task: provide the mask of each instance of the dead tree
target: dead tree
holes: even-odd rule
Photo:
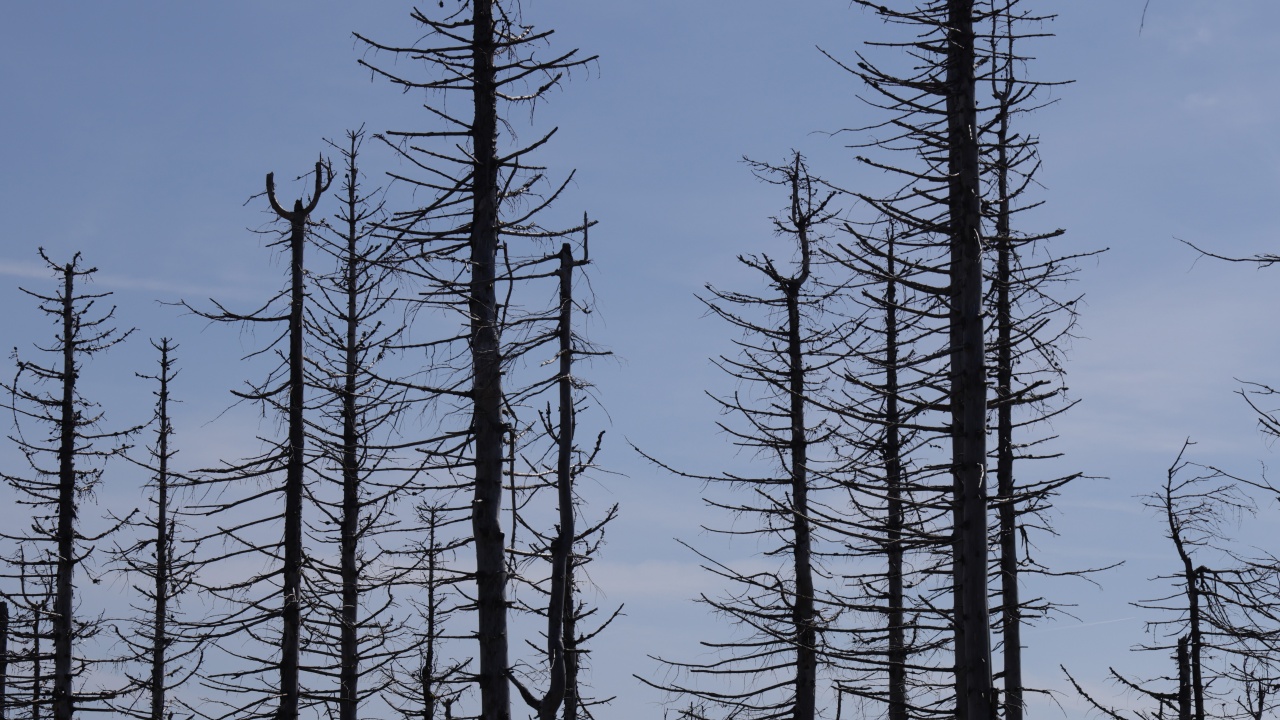
[[[401,566],[414,569],[414,593],[408,596],[408,602],[416,609],[420,623],[412,629],[411,645],[417,653],[397,656],[386,672],[384,699],[404,720],[447,720],[452,717],[452,707],[466,690],[469,659],[452,660],[447,651],[450,642],[466,637],[455,630],[455,616],[460,614],[463,604],[457,589],[470,578],[452,567],[456,552],[466,545],[465,540],[446,541],[443,537],[451,533],[448,525],[466,522],[466,517],[456,509],[425,501],[417,506],[419,543],[398,552],[408,559]]]
[[[593,447],[581,448],[576,444],[578,415],[584,400],[582,393],[590,387],[575,369],[575,358],[608,354],[589,345],[573,328],[574,307],[586,307],[574,295],[575,270],[590,263],[587,229],[592,224],[585,215],[583,221],[582,259],[575,258],[572,244],[564,243],[557,254],[546,259],[559,265],[555,273],[559,282],[558,321],[555,328],[558,369],[555,381],[557,411],[553,414],[550,402],[539,416],[546,452],[543,458],[530,464],[529,478],[544,477],[555,492],[556,528],[550,533],[531,528],[536,544],[528,555],[549,559],[550,571],[543,584],[536,581],[531,583],[545,599],[545,606],[528,609],[546,619],[545,650],[547,689],[539,698],[513,668],[510,678],[527,704],[538,713],[540,720],[573,719],[588,705],[607,703],[608,699],[595,699],[583,704],[580,662],[584,643],[608,626],[618,614],[617,610],[588,635],[579,635],[578,622],[595,613],[578,600],[578,579],[590,555],[594,553],[602,528],[616,516],[616,505],[607,514],[604,520],[579,533],[576,525],[582,502],[575,488],[576,479],[594,466],[604,434],[598,433]],[[513,498],[513,519],[520,522],[515,506]],[[512,490],[517,473],[512,469]]]
[[[82,288],[97,270],[83,266],[79,253],[66,263],[55,263],[40,249],[40,255],[59,280],[59,288],[50,295],[22,290],[38,301],[41,312],[55,320],[58,330],[52,344],[36,348],[50,357],[48,361],[18,359],[15,380],[2,386],[10,395],[4,407],[13,413],[17,430],[11,438],[26,459],[30,475],[0,473],[15,494],[17,505],[31,509],[32,521],[25,531],[0,530],[0,537],[18,543],[23,550],[6,558],[10,580],[49,578],[48,589],[36,595],[6,593],[7,599],[30,612],[47,611],[51,626],[53,673],[51,702],[54,720],[70,720],[78,705],[111,697],[113,691],[92,692],[74,687],[76,679],[98,663],[77,652],[75,646],[97,635],[104,627],[101,621],[76,616],[76,572],[93,574],[92,545],[106,535],[87,533],[79,516],[80,502],[102,483],[103,462],[126,452],[125,440],[139,428],[117,431],[102,430],[103,411],[81,394],[81,372],[85,362],[124,341],[133,331],[120,331],[111,324],[115,309],[100,310],[96,303],[111,293],[93,293]]]
[[[950,391],[953,477],[956,502],[954,562],[957,641],[958,706],[967,720],[984,720],[997,716],[993,693],[987,597],[986,392],[983,310],[982,233],[979,140],[977,136],[974,13],[973,0],[951,0],[947,3],[945,81],[948,156],[949,214],[947,228],[950,244]]]
[[[112,553],[114,564],[131,582],[145,602],[132,608],[138,615],[115,631],[121,644],[129,650],[130,660],[147,666],[148,673],[140,674],[125,670],[132,690],[114,704],[114,711],[131,717],[149,720],[165,720],[183,701],[169,692],[185,686],[200,670],[205,644],[201,636],[183,632],[184,624],[176,620],[178,604],[194,583],[197,566],[194,548],[182,548],[179,537],[181,511],[174,498],[189,480],[174,469],[173,429],[170,412],[172,382],[177,375],[172,354],[177,346],[167,337],[151,344],[160,353],[157,374],[138,376],[155,382],[154,443],[148,447],[148,460],[135,462],[151,474],[151,511],[124,523],[127,527],[146,534],[127,545],[117,544]],[[145,709],[137,707],[145,697]]]
[[[308,691],[337,707],[338,720],[357,720],[361,703],[385,689],[387,669],[397,656],[413,649],[397,638],[407,634],[395,612],[395,585],[406,582],[410,568],[397,568],[387,554],[401,543],[410,526],[394,517],[397,497],[415,492],[414,474],[397,455],[403,441],[399,436],[407,390],[394,378],[384,377],[406,327],[397,309],[397,271],[401,258],[393,247],[373,237],[383,209],[377,191],[363,190],[364,176],[358,164],[364,132],[348,132],[345,144],[333,146],[343,155],[340,207],[331,226],[314,236],[313,243],[335,263],[332,271],[314,274],[305,325],[309,340],[306,383],[315,389],[313,418],[308,424],[308,435],[318,457],[313,469],[322,484],[311,493],[318,519],[307,526],[316,548],[308,562],[317,571],[310,584],[309,601],[318,610],[307,628],[314,664],[304,669],[322,679],[323,685]],[[336,558],[323,548],[337,548]]]
[[[836,300],[841,288],[828,284],[817,271],[822,230],[835,216],[830,204],[835,194],[812,177],[798,152],[784,165],[750,164],[759,178],[786,190],[789,200],[785,214],[773,219],[775,232],[793,243],[794,266],[789,273],[768,256],[739,256],[738,261],[762,274],[776,295],[764,297],[708,287],[709,296],[702,299],[713,314],[743,332],[737,357],[722,356],[716,364],[744,387],[728,397],[716,398],[726,413],[740,418],[743,427],[719,424],[736,445],[759,454],[776,472],[753,477],[732,474],[696,475],[661,466],[680,475],[730,487],[738,493],[725,499],[705,497],[707,505],[752,519],[751,527],[715,531],[759,538],[764,556],[778,558],[778,570],[744,573],[699,552],[706,568],[731,586],[724,598],[702,597],[699,601],[728,618],[744,635],[725,642],[703,642],[721,656],[705,662],[661,661],[696,682],[642,682],[724,712],[729,717],[815,719],[819,676],[830,674],[831,659],[823,640],[833,615],[815,586],[824,552],[819,546],[822,529],[811,520],[816,513],[831,514],[822,495],[832,488],[828,466],[831,429],[820,411],[825,375],[840,359],[845,330],[826,324],[824,313]],[[725,678],[742,681],[743,687],[729,689],[714,681]]]
[[[5,679],[6,683],[7,717],[13,720],[40,720],[49,705],[48,679],[43,671],[52,657],[44,640],[50,637],[45,606],[52,595],[53,574],[17,578],[16,591],[7,595],[11,599],[5,604],[14,609],[9,616],[8,648],[9,652]],[[27,571],[35,571],[39,567],[29,562]]]
[[[946,314],[937,296],[920,290],[937,271],[936,249],[928,236],[901,233],[893,221],[880,221],[869,226],[845,223],[847,239],[830,252],[830,259],[851,272],[850,295],[857,312],[858,330],[851,340],[832,410],[840,417],[839,432],[845,464],[837,476],[850,501],[840,512],[824,519],[842,540],[847,557],[860,559],[830,601],[855,615],[841,625],[841,647],[849,672],[836,683],[840,698],[850,695],[885,705],[889,720],[949,714],[951,615],[943,609],[950,586],[935,580],[950,575],[950,493],[943,490],[948,468],[927,453],[947,432],[933,419],[942,403],[939,360],[946,352],[937,318]]]
[[[593,697],[586,694],[587,684],[583,679],[584,671],[589,667],[586,660],[589,656],[588,644],[613,623],[622,613],[624,606],[618,605],[607,617],[595,618],[601,608],[589,604],[583,599],[583,589],[587,584],[587,569],[592,561],[596,559],[603,544],[605,526],[617,517],[618,505],[612,505],[603,518],[577,535],[567,571],[565,615],[563,623],[563,642],[565,654],[565,696],[560,720],[593,719],[592,708],[611,703],[616,697]],[[587,626],[589,620],[594,624]]]
[[[415,9],[411,16],[422,29],[417,45],[401,46],[379,43],[357,35],[374,53],[387,53],[427,64],[433,75],[420,80],[362,60],[362,65],[406,90],[422,91],[430,97],[426,106],[438,129],[386,134],[392,145],[423,177],[401,179],[430,198],[424,206],[394,214],[387,233],[418,248],[425,286],[422,303],[464,316],[467,326],[452,337],[422,349],[447,358],[430,362],[434,377],[420,385],[434,396],[461,401],[469,418],[464,429],[441,430],[431,464],[452,471],[466,468],[471,476],[477,652],[480,717],[486,720],[510,719],[507,545],[502,530],[503,472],[508,424],[503,407],[518,406],[535,384],[522,386],[503,376],[533,347],[518,340],[522,329],[549,320],[520,319],[520,300],[505,299],[521,281],[526,258],[540,259],[543,253],[529,251],[530,240],[565,237],[569,231],[551,231],[538,227],[536,217],[561,193],[564,183],[541,194],[545,176],[530,154],[549,140],[551,132],[527,143],[500,137],[512,108],[541,101],[568,70],[592,61],[569,51],[544,59],[536,51],[552,34],[525,24],[518,3],[501,0],[474,0],[436,20]],[[447,100],[458,94],[471,116],[459,116]]]
[[[572,464],[575,423],[573,391],[572,296],[573,271],[576,264],[570,243],[564,243],[559,254],[560,315],[558,332],[559,346],[559,371],[556,383],[559,397],[559,422],[556,435],[557,459],[555,481],[559,520],[556,534],[550,541],[548,549],[552,567],[548,592],[546,647],[548,670],[548,690],[538,698],[509,670],[509,676],[528,705],[537,713],[539,720],[554,720],[566,695],[566,654],[563,629],[569,588],[568,577],[573,545],[576,540]]]
[[[992,321],[988,331],[988,373],[991,383],[990,406],[996,423],[992,456],[996,475],[994,505],[999,519],[993,544],[997,549],[996,583],[1000,600],[995,628],[1001,638],[1002,705],[1006,720],[1022,720],[1026,691],[1022,677],[1022,627],[1028,621],[1045,615],[1055,606],[1049,599],[1020,597],[1020,581],[1028,575],[1084,575],[1090,570],[1046,569],[1031,556],[1031,542],[1018,543],[1032,531],[1053,527],[1046,516],[1056,494],[1079,473],[1034,479],[1032,461],[1060,456],[1050,448],[1054,437],[1040,429],[1075,404],[1066,397],[1065,348],[1076,327],[1079,295],[1064,295],[1081,259],[1101,253],[1091,250],[1064,256],[1053,247],[1062,230],[1035,233],[1020,231],[1023,214],[1042,203],[1030,198],[1040,164],[1038,138],[1023,131],[1025,117],[1042,107],[1044,90],[1063,83],[1028,80],[1020,69],[1031,61],[1021,49],[1028,41],[1049,36],[1041,27],[1054,18],[1027,10],[1021,0],[990,0],[989,60],[982,82],[990,88],[992,103],[982,130],[983,172],[988,177],[985,209],[990,226],[987,304]]]
[[[275,215],[289,225],[276,245],[283,245],[290,256],[288,287],[253,313],[235,313],[213,300],[214,311],[198,310],[184,303],[191,312],[215,322],[285,328],[270,347],[253,352],[251,356],[272,352],[281,360],[265,381],[233,394],[285,420],[286,438],[266,441],[270,449],[260,456],[209,471],[210,476],[196,484],[212,490],[234,484],[261,482],[283,474],[283,486],[254,493],[246,498],[195,505],[192,509],[225,524],[197,541],[220,539],[227,550],[205,562],[214,563],[248,555],[264,555],[270,568],[251,578],[204,588],[232,603],[232,611],[211,621],[204,631],[213,638],[226,639],[245,631],[262,640],[261,623],[279,617],[279,636],[268,642],[278,654],[274,660],[257,656],[242,657],[250,665],[216,673],[206,679],[211,685],[234,693],[221,717],[248,714],[255,716],[273,715],[278,720],[297,720],[300,701],[300,667],[304,553],[303,542],[306,457],[305,396],[305,251],[310,216],[332,179],[332,171],[321,161],[314,168],[314,187],[310,200],[297,199],[288,211],[277,200],[273,173],[266,176],[266,196]],[[268,516],[246,520],[242,513],[251,500],[279,496],[279,504]],[[244,701],[245,680],[257,676],[264,685]],[[283,523],[283,539],[257,537],[277,522]],[[276,595],[280,610],[270,611],[271,595]],[[268,712],[262,706],[278,698],[278,706]],[[264,674],[278,675],[275,681],[265,681]],[[223,644],[223,650],[234,655],[240,654]]]
[[[986,369],[983,312],[983,196],[977,94],[979,60],[975,25],[988,17],[972,0],[923,0],[914,7],[898,10],[867,0],[856,0],[857,4],[876,13],[887,22],[910,27],[908,39],[874,43],[911,55],[910,69],[895,74],[862,57],[855,66],[843,65],[866,83],[876,99],[870,102],[890,114],[890,119],[866,130],[888,129],[888,136],[873,139],[865,144],[921,160],[918,166],[892,159],[863,161],[901,177],[906,186],[886,196],[862,195],[878,213],[893,220],[910,233],[933,234],[948,250],[945,281],[930,288],[946,302],[948,342],[947,401],[953,498],[952,601],[954,615],[956,716],[965,720],[991,720],[997,711],[993,694],[987,588],[988,544],[986,478]]]
[[[1109,674],[1117,683],[1154,703],[1152,709],[1135,713],[1135,717],[1155,717],[1165,713],[1189,720],[1255,718],[1274,711],[1279,705],[1268,699],[1270,689],[1280,683],[1280,559],[1270,555],[1248,557],[1231,538],[1233,526],[1256,513],[1255,493],[1275,499],[1280,492],[1265,481],[1249,480],[1185,459],[1192,442],[1184,442],[1160,489],[1146,498],[1146,505],[1157,513],[1176,554],[1176,570],[1152,579],[1170,587],[1169,593],[1133,605],[1157,615],[1145,624],[1154,640],[1135,646],[1135,651],[1165,654],[1175,660],[1174,672],[1154,678],[1133,679],[1110,667]],[[1112,718],[1123,719],[1125,714],[1086,694],[1068,673],[1071,682],[1090,705]]]

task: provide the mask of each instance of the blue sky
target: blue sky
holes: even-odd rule
[[[1119,693],[1102,681],[1105,665],[1141,669],[1148,661],[1125,652],[1144,637],[1140,618],[1127,602],[1152,595],[1143,581],[1169,563],[1157,522],[1134,497],[1153,489],[1185,437],[1197,439],[1196,458],[1248,475],[1277,462],[1235,390],[1243,379],[1277,383],[1276,272],[1197,259],[1178,237],[1231,256],[1274,251],[1280,231],[1273,209],[1280,186],[1280,110],[1272,68],[1280,37],[1280,4],[1264,1],[1153,0],[1139,34],[1143,0],[1077,0],[1056,4],[1055,38],[1038,43],[1033,75],[1076,82],[1052,91],[1058,102],[1035,115],[1030,129],[1043,139],[1041,227],[1064,227],[1066,250],[1111,249],[1083,266],[1077,288],[1087,299],[1067,370],[1078,407],[1055,423],[1067,467],[1108,479],[1079,481],[1058,503],[1058,536],[1040,546],[1050,564],[1096,565],[1123,558],[1127,565],[1100,578],[1104,591],[1080,583],[1058,587],[1076,616],[1027,632],[1029,679],[1061,689],[1060,661],[1109,698]],[[607,602],[627,602],[628,614],[595,652],[596,685],[621,699],[612,713],[624,718],[655,717],[659,697],[629,679],[657,671],[647,654],[689,657],[707,618],[687,600],[707,585],[693,558],[670,538],[697,540],[704,516],[697,484],[656,473],[627,449],[624,437],[684,468],[744,463],[714,428],[715,406],[703,393],[731,388],[706,359],[727,350],[731,332],[708,317],[692,295],[706,283],[748,290],[754,282],[731,258],[774,246],[767,220],[782,199],[751,177],[740,157],[778,161],[793,147],[805,152],[815,172],[845,187],[870,187],[883,180],[856,164],[839,130],[876,121],[854,80],[819,54],[817,46],[845,59],[885,30],[874,17],[841,1],[527,2],[525,13],[538,25],[557,29],[554,44],[601,56],[537,109],[533,127],[561,129],[540,159],[554,171],[579,173],[556,212],[569,221],[585,210],[601,223],[592,233],[596,306],[589,334],[618,355],[589,371],[608,412],[605,467],[618,472],[592,491],[598,503],[620,502],[623,509],[595,578]],[[0,35],[0,157],[4,173],[0,259],[1,344],[26,348],[50,332],[15,286],[47,287],[34,248],[42,245],[57,259],[78,250],[102,270],[98,286],[115,291],[122,324],[139,326],[141,337],[90,368],[91,391],[121,423],[146,418],[148,398],[131,372],[151,370],[144,336],[174,335],[181,345],[183,450],[192,466],[244,448],[253,438],[217,416],[242,374],[234,361],[251,342],[155,302],[216,297],[249,304],[277,286],[282,269],[251,231],[268,221],[258,194],[266,171],[287,179],[308,170],[329,139],[363,123],[371,131],[418,128],[429,120],[416,101],[362,72],[352,30],[395,42],[417,38],[401,2],[223,2],[213,3],[10,3]],[[1061,716],[1053,704],[1041,703],[1035,717]],[[1082,717],[1076,701],[1065,696],[1066,717]],[[369,169],[389,168],[389,158],[369,156]]]

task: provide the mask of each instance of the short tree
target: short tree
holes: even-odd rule
[[[183,544],[179,535],[181,510],[175,498],[189,480],[172,465],[177,451],[172,441],[174,430],[171,420],[171,383],[177,375],[173,353],[177,346],[167,337],[151,344],[159,353],[157,374],[139,376],[155,382],[154,442],[147,449],[149,457],[137,464],[152,475],[147,487],[150,509],[139,517],[136,513],[125,524],[141,535],[127,545],[117,544],[112,552],[114,563],[143,598],[143,604],[132,606],[136,615],[117,630],[118,639],[129,651],[131,663],[143,664],[147,672],[124,671],[131,683],[130,691],[114,703],[115,711],[130,717],[152,720],[164,720],[178,707],[186,707],[184,700],[170,692],[183,686],[199,672],[206,642],[199,634],[183,633],[184,624],[177,619],[178,604],[193,584],[198,567],[193,546]]]
[[[1133,679],[1110,666],[1110,675],[1119,685],[1151,702],[1150,709],[1131,713],[1135,718],[1176,717],[1186,720],[1262,718],[1280,708],[1271,692],[1280,681],[1280,560],[1273,555],[1247,556],[1230,536],[1241,519],[1256,514],[1255,492],[1275,499],[1280,492],[1268,483],[1236,477],[1220,469],[1190,461],[1185,456],[1192,443],[1185,441],[1159,490],[1146,498],[1146,505],[1157,513],[1177,557],[1174,569],[1153,579],[1169,586],[1169,593],[1133,604],[1157,615],[1146,623],[1153,640],[1134,647],[1136,651],[1160,653],[1174,660],[1173,672],[1153,678]],[[1103,703],[1084,691],[1068,672],[1069,681],[1093,708],[1115,720],[1126,720],[1126,713]]]

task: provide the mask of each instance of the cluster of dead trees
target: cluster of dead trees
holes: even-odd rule
[[[843,188],[815,177],[798,153],[781,165],[748,162],[759,178],[782,189],[789,200],[771,225],[783,243],[775,255],[739,256],[738,261],[759,273],[761,291],[730,291],[708,286],[704,304],[741,334],[735,353],[715,359],[736,389],[717,399],[726,418],[719,425],[734,445],[747,450],[760,472],[703,474],[652,462],[707,484],[706,504],[726,519],[708,531],[752,539],[757,556],[735,562],[692,547],[724,592],[699,598],[727,624],[703,640],[698,660],[663,658],[660,679],[644,681],[675,696],[680,718],[944,718],[1021,720],[1029,694],[1053,691],[1024,684],[1022,628],[1054,611],[1053,598],[1023,596],[1030,575],[1087,576],[1106,568],[1047,568],[1034,558],[1035,534],[1053,531],[1047,513],[1060,489],[1080,474],[1055,472],[1051,419],[1071,408],[1062,361],[1078,317],[1069,284],[1080,260],[1101,250],[1061,252],[1055,241],[1064,231],[1027,228],[1026,213],[1037,206],[1038,140],[1023,128],[1056,82],[1032,79],[1026,50],[1052,20],[1021,0],[949,0],[891,5],[855,0],[855,4],[901,30],[900,39],[878,39],[854,58],[827,55],[856,78],[877,119],[846,131],[859,162],[901,182],[886,192]],[[1230,518],[1255,511],[1255,495],[1277,496],[1271,485],[1191,463],[1180,454],[1161,490],[1150,497],[1176,551],[1171,594],[1134,605],[1157,615],[1148,624],[1153,640],[1134,649],[1168,654],[1175,671],[1140,681],[1111,669],[1112,680],[1150,704],[1152,710],[1122,711],[1091,695],[1066,675],[1089,708],[1111,718],[1264,718],[1274,713],[1280,631],[1280,563],[1271,555],[1245,552],[1228,541]],[[1266,433],[1280,428],[1274,414],[1258,404],[1276,391],[1261,385],[1246,394]],[[1267,266],[1276,260],[1267,256],[1240,260]]]
[[[126,340],[81,258],[44,259],[58,282],[53,291],[28,291],[57,330],[3,387],[24,469],[1,473],[25,521],[5,526],[0,611],[0,720],[110,712],[137,718],[376,717],[509,719],[521,704],[540,720],[589,718],[608,698],[591,697],[584,676],[589,643],[619,612],[587,604],[580,589],[616,507],[588,512],[576,482],[594,468],[603,433],[577,428],[590,397],[581,362],[601,353],[575,331],[592,221],[550,227],[543,219],[574,176],[555,177],[536,160],[555,130],[521,140],[509,124],[595,57],[557,49],[514,0],[471,0],[413,12],[406,42],[356,35],[367,71],[425,102],[422,127],[389,130],[367,138],[398,161],[391,180],[412,190],[413,206],[391,207],[361,167],[367,134],[353,130],[304,176],[304,196],[286,202],[271,173],[265,179],[268,248],[288,259],[280,291],[246,311],[215,300],[182,302],[184,311],[267,338],[243,359],[263,372],[232,394],[264,420],[258,453],[205,468],[179,468],[172,404],[181,396],[178,343],[155,339],[154,418],[135,427],[113,428],[79,382],[86,361]],[[852,189],[818,178],[798,153],[776,163],[748,161],[752,172],[786,198],[771,227],[785,243],[777,253],[739,256],[763,288],[739,292],[709,286],[702,302],[741,334],[734,351],[715,360],[737,389],[719,398],[726,437],[753,454],[752,473],[703,473],[657,465],[708,484],[707,505],[735,520],[712,531],[752,538],[764,561],[746,569],[693,548],[726,589],[699,599],[727,623],[699,659],[662,658],[668,672],[642,681],[669,693],[680,717],[813,720],[823,717],[1022,719],[1028,693],[1022,674],[1023,627],[1053,611],[1052,599],[1023,596],[1028,575],[1091,572],[1042,566],[1031,553],[1056,493],[1077,475],[1054,473],[1051,419],[1069,409],[1062,358],[1077,319],[1069,282],[1083,253],[1056,250],[1060,230],[1034,230],[1023,214],[1037,206],[1038,141],[1023,126],[1054,83],[1030,78],[1024,46],[1046,32],[1029,0],[923,0],[892,7],[854,0],[901,35],[872,44],[865,55],[829,54],[860,86],[875,120],[843,132],[860,163],[892,179],[888,190]],[[1142,606],[1161,613],[1149,651],[1169,653],[1176,671],[1146,681],[1111,672],[1155,707],[1134,717],[1263,717],[1272,711],[1280,654],[1280,562],[1219,545],[1220,523],[1275,489],[1179,458],[1150,504],[1165,518],[1178,561],[1173,593]],[[109,463],[149,478],[147,507],[94,519],[84,512]],[[133,596],[130,613],[86,608],[77,590],[106,576],[123,577]],[[1079,689],[1097,711],[1117,719],[1128,715]]]
[[[78,383],[84,362],[127,338],[100,309],[105,294],[84,290],[94,271],[76,257],[65,263],[45,258],[60,283],[55,293],[30,292],[59,328],[39,360],[19,359],[17,377],[5,387],[28,472],[3,475],[32,520],[6,528],[7,552],[0,620],[0,704],[5,718],[59,718],[104,711],[142,718],[297,718],[304,715],[509,718],[513,688],[541,719],[589,717],[602,701],[583,689],[588,641],[616,616],[587,604],[579,590],[615,508],[588,515],[574,482],[593,467],[603,434],[577,430],[590,390],[579,369],[597,351],[575,330],[575,315],[591,308],[580,278],[589,258],[588,219],[567,228],[545,228],[539,220],[573,176],[553,181],[534,157],[553,132],[522,143],[510,129],[509,117],[539,102],[565,75],[595,59],[553,49],[515,3],[479,0],[447,10],[414,13],[406,45],[357,36],[372,74],[427,98],[425,129],[379,133],[375,141],[418,174],[392,174],[420,203],[410,208],[388,208],[361,168],[363,130],[332,146],[341,162],[321,159],[305,177],[304,197],[286,201],[268,173],[264,201],[276,221],[262,231],[287,268],[281,290],[245,311],[216,300],[182,302],[182,309],[216,324],[235,325],[268,340],[245,356],[245,367],[264,370],[232,394],[264,420],[259,453],[206,468],[179,468],[171,406],[182,395],[177,343],[156,340],[155,417],[146,425],[112,431]],[[150,480],[149,505],[97,527],[85,511],[108,460]],[[123,577],[135,595],[132,614],[94,610],[80,602],[75,590],[106,575]],[[530,651],[516,643],[523,633],[540,639]],[[89,652],[115,647],[112,657],[90,658]]]
[[[719,400],[732,420],[723,425],[736,444],[752,449],[774,474],[704,476],[727,491],[707,496],[708,504],[734,513],[733,534],[759,534],[761,553],[779,563],[776,570],[739,570],[704,555],[708,569],[727,580],[725,595],[701,600],[734,622],[733,637],[708,641],[712,659],[692,663],[667,659],[673,672],[659,685],[688,698],[686,717],[812,718],[826,716],[1021,718],[1024,705],[1020,629],[1052,606],[1046,599],[1020,597],[1026,574],[1040,572],[1027,537],[1041,527],[1055,492],[1075,476],[1048,476],[1031,461],[1053,456],[1044,421],[1068,408],[1061,358],[1075,322],[1074,298],[1061,295],[1076,259],[1049,248],[1061,231],[1039,232],[1024,228],[1019,214],[1036,206],[1037,140],[1020,128],[1025,115],[1042,103],[1044,83],[1020,75],[1028,65],[1021,48],[1047,21],[1016,0],[947,0],[897,8],[869,2],[856,3],[891,25],[903,26],[902,40],[880,40],[853,61],[829,54],[866,88],[866,102],[882,118],[846,132],[861,162],[901,182],[884,193],[840,188],[814,177],[798,154],[782,166],[752,164],[760,177],[785,189],[791,200],[774,223],[788,266],[767,256],[738,258],[763,275],[766,295],[708,289],[708,308],[743,331],[738,354],[718,360],[739,390]],[[993,666],[993,639],[1002,663]]]

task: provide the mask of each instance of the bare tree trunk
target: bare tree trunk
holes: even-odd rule
[[[997,132],[997,174],[999,206],[997,217],[995,243],[997,248],[996,305],[997,343],[996,393],[1001,400],[997,413],[997,475],[1001,592],[1001,617],[1003,642],[1004,720],[1023,720],[1022,658],[1020,633],[1022,621],[1019,594],[1019,571],[1017,553],[1017,522],[1014,501],[1012,391],[1013,376],[1012,359],[1013,329],[1010,290],[1012,279],[1012,239],[1010,235],[1010,214],[1008,150],[1008,112],[1006,106],[1001,112]],[[1008,101],[1012,83],[1007,83],[1003,101]]]
[[[162,339],[159,348],[161,354],[158,399],[158,418],[159,426],[156,455],[158,461],[157,474],[157,505],[155,549],[156,554],[155,589],[151,666],[151,720],[164,720],[168,606],[170,575],[171,533],[168,517],[169,448],[168,443],[171,430],[168,413],[170,369],[171,369],[169,339]]]
[[[548,654],[551,666],[548,690],[539,709],[540,720],[554,720],[566,694],[566,668],[564,634],[565,612],[572,613],[569,578],[575,532],[572,455],[576,422],[572,393],[573,352],[572,343],[572,284],[574,263],[570,243],[563,243],[560,255],[559,382],[559,427],[557,469],[557,483],[559,514],[558,534],[552,545],[552,570],[548,618]]]
[[[10,631],[9,607],[7,603],[0,601],[0,720],[6,720],[7,714],[7,698],[8,662],[9,658],[8,651],[8,642]]]
[[[809,523],[807,459],[807,438],[805,418],[805,373],[801,334],[799,304],[800,290],[808,275],[808,247],[802,248],[803,269],[797,278],[782,284],[786,297],[788,324],[788,364],[790,404],[790,451],[792,503],[792,527],[794,535],[794,553],[793,560],[796,586],[792,615],[795,634],[796,666],[794,720],[814,720],[816,700],[817,642],[814,613],[814,591],[811,554],[812,544]]]
[[[286,474],[284,519],[283,622],[281,657],[281,703],[277,720],[295,720],[298,716],[299,701],[300,601],[302,557],[302,513],[305,430],[303,423],[303,307],[304,291],[303,284],[305,217],[300,214],[301,200],[295,202],[294,211],[300,216],[291,220],[291,282],[289,379],[290,383],[288,420],[289,454]]]
[[[994,716],[987,590],[986,389],[982,311],[983,295],[979,151],[977,133],[973,0],[948,0],[946,99],[949,144],[950,320],[952,455],[955,504],[954,578],[956,639],[957,715],[964,720],[992,720]]]
[[[561,720],[578,720],[579,708],[579,655],[577,645],[576,615],[573,591],[575,586],[573,554],[570,555],[564,579],[567,595],[563,615],[562,640],[565,670],[565,694],[562,706]]]
[[[472,520],[476,559],[479,659],[478,683],[481,699],[481,720],[510,720],[510,691],[506,677],[509,668],[508,653],[505,545],[500,523],[504,427],[501,411],[503,397],[498,314],[495,281],[498,240],[498,200],[497,113],[494,57],[496,45],[492,0],[474,0],[472,77],[474,113],[471,129],[474,158],[470,296],[471,350],[473,370],[473,430],[475,439],[474,496]]]
[[[361,371],[358,333],[360,322],[358,309],[359,293],[359,201],[353,141],[353,154],[349,157],[347,190],[348,220],[346,258],[346,338],[342,403],[342,484],[343,490],[340,565],[342,602],[339,707],[339,720],[357,720],[358,709],[359,653],[357,630],[359,597],[359,569],[357,563],[357,542],[359,531],[360,502],[359,449],[361,439],[356,421],[357,409],[357,374]]]
[[[907,720],[908,705],[906,668],[907,658],[905,633],[904,604],[903,552],[904,506],[902,495],[901,430],[901,415],[898,400],[899,387],[898,372],[899,353],[897,305],[897,290],[894,239],[890,233],[887,245],[885,303],[885,433],[884,456],[887,506],[886,536],[888,544],[887,561],[888,569],[888,632],[889,720]]]
[[[32,691],[32,705],[31,716],[32,720],[40,720],[41,714],[40,710],[42,698],[41,693],[43,682],[42,670],[40,625],[41,617],[40,607],[36,605],[33,609],[32,629],[33,645],[32,656],[33,674]]]
[[[62,394],[60,410],[59,485],[57,540],[56,588],[52,620],[54,645],[54,679],[53,698],[54,720],[71,720],[73,710],[72,683],[73,596],[74,591],[73,576],[75,564],[75,507],[76,473],[74,465],[77,420],[75,402],[75,386],[78,374],[75,358],[77,331],[75,325],[76,313],[73,305],[75,273],[69,265],[63,273],[64,283],[62,302],[63,340]]]
[[[1178,680],[1179,685],[1178,704],[1179,720],[1191,720],[1192,716],[1191,683],[1189,668],[1188,647],[1188,637],[1179,638],[1177,648]]]
[[[315,168],[315,188],[313,196],[305,208],[301,199],[295,200],[292,211],[285,211],[276,198],[272,173],[267,175],[267,195],[274,211],[290,224],[291,284],[290,289],[289,344],[288,457],[286,466],[282,584],[283,601],[280,670],[280,704],[276,720],[297,720],[300,693],[299,666],[301,621],[300,598],[303,557],[302,509],[303,503],[305,455],[305,430],[303,417],[304,389],[304,251],[307,220],[328,183],[324,180],[324,163],[317,162]]]
[[[423,720],[435,720],[438,695],[435,691],[436,648],[439,632],[437,625],[436,586],[437,556],[434,552],[437,546],[435,514],[428,525],[428,551],[426,592],[427,590],[426,608],[427,612],[425,647],[421,680],[423,707]]]
[[[1199,579],[1199,573],[1193,568],[1191,559],[1184,551],[1179,541],[1179,553],[1183,555],[1189,605],[1188,609],[1189,635],[1189,665],[1191,673],[1191,687],[1195,720],[1206,720],[1202,662],[1203,633],[1201,626],[1201,617]]]

